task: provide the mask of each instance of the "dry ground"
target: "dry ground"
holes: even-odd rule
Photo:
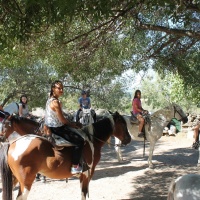
[[[147,163],[147,158],[149,145],[146,146],[146,156],[143,157],[143,142],[132,141],[127,147],[123,148],[123,154],[126,161],[122,164],[118,164],[113,147],[109,148],[106,144],[102,151],[102,158],[96,169],[95,173],[90,183],[90,195],[89,199],[92,200],[167,200],[168,187],[172,179],[184,174],[191,173],[198,173],[197,165],[198,157],[198,151],[190,148],[192,141],[191,139],[187,139],[184,134],[178,134],[176,137],[172,136],[168,137],[164,136],[159,140],[156,146],[153,159],[154,169],[149,169]],[[81,200],[79,180],[75,178],[69,180],[67,184],[64,180],[55,180],[47,179],[47,183],[35,182],[29,195],[29,200],[67,200],[65,199],[74,200]],[[15,200],[17,193],[17,188],[15,188],[14,194]],[[1,195],[1,184],[0,186],[0,197]]]

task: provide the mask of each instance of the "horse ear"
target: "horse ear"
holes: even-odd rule
[[[115,112],[116,115],[120,115],[118,111]]]
[[[112,112],[108,110],[109,113],[112,114],[114,114]]]

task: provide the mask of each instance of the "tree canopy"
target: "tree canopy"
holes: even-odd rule
[[[50,0],[43,0],[39,1],[35,0],[26,1],[22,0],[0,0],[0,65],[1,69],[30,67],[34,63],[40,62],[40,64],[54,70],[58,76],[65,80],[70,77],[73,82],[73,88],[83,88],[89,85],[94,89],[96,85],[92,84],[91,80],[97,80],[103,77],[107,83],[128,69],[132,69],[136,71],[144,70],[148,70],[150,67],[164,76],[171,72],[179,75],[182,80],[184,85],[192,90],[198,91],[200,82],[199,78],[200,74],[200,58],[199,54],[200,40],[200,2],[197,0],[129,0],[125,1],[107,0],[93,1],[95,0],[58,0],[54,1]],[[47,75],[51,78],[51,73]]]

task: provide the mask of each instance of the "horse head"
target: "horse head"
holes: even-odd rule
[[[11,115],[6,117],[5,117],[1,123],[0,124],[0,142],[5,142],[6,140],[13,132],[14,131],[11,123],[11,120],[13,116]]]
[[[25,118],[22,117],[22,118],[11,115],[4,119],[1,124],[0,133],[1,140],[5,140],[4,141],[14,132],[17,132],[18,134],[22,136],[22,135],[31,134],[40,134],[41,130],[40,129],[40,123],[37,122],[33,120]]]
[[[79,118],[80,116],[80,122],[84,125],[88,125],[93,123],[94,122],[93,119],[92,114],[90,109],[83,109],[80,113]]]
[[[131,142],[131,137],[127,128],[127,125],[125,120],[118,112],[114,112],[116,113],[112,114],[114,122],[114,127],[115,125],[113,135],[119,139],[120,141],[121,139],[122,145],[126,145]]]
[[[178,120],[182,121],[183,123],[187,123],[188,119],[186,114],[184,112],[180,106],[174,103],[172,103],[173,108],[174,112],[174,118],[176,118]]]

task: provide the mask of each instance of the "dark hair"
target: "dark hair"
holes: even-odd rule
[[[85,90],[82,90],[81,93],[81,95],[83,95],[87,94]]]
[[[23,108],[25,108],[25,104],[26,104],[27,104],[28,100],[27,96],[24,94],[22,95],[21,95],[20,99],[20,103],[21,103]],[[26,103],[23,102],[22,99],[24,96],[27,100],[26,101]]]
[[[141,91],[140,90],[136,90],[135,92],[134,99],[137,98],[137,93],[140,93],[141,95]]]
[[[54,88],[56,84],[61,84],[63,83],[59,80],[55,80],[57,81],[54,81],[51,85],[50,97],[53,96],[53,88]]]

